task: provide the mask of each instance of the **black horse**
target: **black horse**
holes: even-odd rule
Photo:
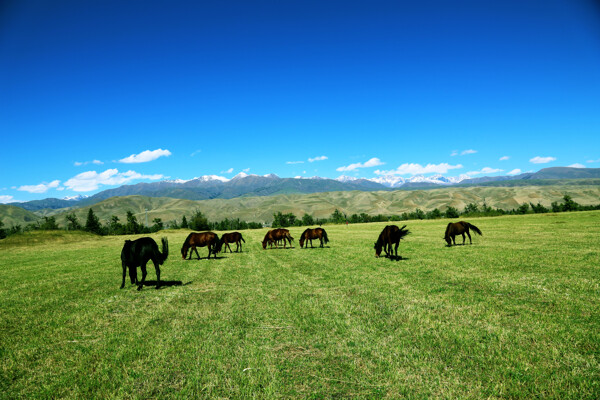
[[[448,223],[445,233],[444,238],[449,248],[452,244],[456,245],[455,240],[455,235],[462,235],[463,241],[463,246],[465,243],[465,232],[468,236],[471,244],[472,244],[472,240],[469,232],[471,228],[476,234],[482,235],[481,230],[475,226],[467,222],[463,221],[461,221],[454,223]]]
[[[154,264],[157,280],[157,289],[161,286],[160,277],[160,267],[168,257],[168,242],[166,238],[161,238],[162,246],[162,252],[160,252],[156,243],[151,237],[144,237],[136,240],[126,240],[121,253],[122,269],[122,281],[121,290],[125,285],[126,270],[128,267],[131,284],[138,283],[138,290],[142,289],[147,274],[146,267],[147,262],[151,260]],[[137,281],[137,267],[141,267],[142,275],[141,283]]]
[[[388,225],[383,229],[374,245],[375,253],[376,257],[380,257],[382,249],[385,250],[386,256],[393,256],[398,257],[397,252],[400,240],[410,233],[409,229],[405,229],[406,225],[401,228],[395,225]],[[394,251],[392,255],[392,245],[395,244]]]

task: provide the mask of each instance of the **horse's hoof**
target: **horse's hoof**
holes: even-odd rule
[[[139,286],[138,286],[137,290],[140,291],[142,290],[143,286],[141,285]]]

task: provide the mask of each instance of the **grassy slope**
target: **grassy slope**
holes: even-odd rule
[[[417,208],[427,211],[437,208],[444,211],[449,205],[461,210],[469,203],[482,204],[485,200],[489,206],[505,209],[512,209],[529,202],[535,204],[539,202],[549,207],[552,201],[562,202],[564,194],[570,194],[575,202],[585,205],[600,203],[600,186],[588,186],[557,185],[552,186],[446,188],[442,189],[382,192],[332,192],[302,195],[292,194],[261,197],[244,197],[226,200],[221,199],[198,201],[164,198],[154,198],[139,196],[112,198],[92,206],[102,223],[106,223],[112,215],[117,215],[124,223],[127,210],[132,211],[140,222],[145,222],[145,210],[148,209],[148,222],[160,217],[165,223],[176,219],[180,222],[183,215],[190,217],[195,209],[199,209],[212,221],[217,221],[227,218],[239,218],[246,221],[271,223],[274,212],[293,213],[299,217],[307,213],[320,218],[329,217],[336,208],[348,214],[359,213],[393,215],[413,211]],[[74,211],[81,222],[85,223],[88,207]],[[65,225],[65,212],[58,211],[55,215],[58,225]]]
[[[162,279],[173,285],[156,291],[150,286],[138,293],[131,285],[119,291],[122,237],[67,239],[38,237],[35,249],[27,244],[27,236],[0,243],[0,303],[0,397],[143,398],[194,397],[225,398],[399,398],[556,398],[591,399],[600,397],[600,313],[599,308],[600,211],[471,219],[484,233],[470,246],[444,247],[442,237],[446,221],[407,221],[412,233],[400,246],[401,262],[373,258],[372,244],[384,224],[326,226],[331,241],[327,249],[262,250],[259,245],[265,230],[245,232],[245,253],[224,255],[218,260],[183,261],[178,252],[187,231],[164,231],[170,242],[170,256],[162,270]],[[291,229],[298,240],[301,229]],[[156,279],[152,269],[148,279]]]

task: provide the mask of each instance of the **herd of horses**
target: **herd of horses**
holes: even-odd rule
[[[159,251],[157,243],[151,237],[145,237],[135,240],[126,240],[121,253],[122,269],[122,289],[125,285],[127,269],[132,284],[138,283],[138,290],[142,290],[147,274],[146,265],[150,260],[154,263],[157,279],[157,288],[161,286],[159,266],[168,258],[168,242],[166,238],[162,238],[162,251]],[[186,238],[181,249],[182,258],[190,260],[195,251],[197,259],[201,259],[197,247],[208,247],[208,260],[212,256],[216,259],[217,253],[228,250],[232,253],[230,244],[236,244],[236,252],[242,252],[242,245],[245,241],[240,232],[225,233],[220,238],[215,232],[192,232]],[[386,257],[398,259],[398,247],[401,240],[411,233],[405,225],[400,228],[395,225],[388,225],[383,229],[374,245],[375,256],[380,257],[383,250]],[[462,235],[464,245],[466,240],[465,233],[472,245],[471,230],[482,236],[481,230],[472,224],[464,221],[454,223],[448,223],[444,236],[448,247],[455,245],[455,236]],[[278,248],[282,243],[284,249],[288,243],[291,249],[294,239],[287,228],[271,229],[266,233],[261,246],[265,251],[268,246]],[[307,228],[302,234],[299,241],[301,249],[310,242],[310,247],[313,248],[313,240],[319,239],[321,248],[329,242],[326,230],[319,228]],[[141,281],[137,280],[137,267],[141,267],[142,277]]]

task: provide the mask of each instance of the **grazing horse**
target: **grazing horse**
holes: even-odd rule
[[[270,244],[271,249],[274,243],[276,248],[278,247],[278,241],[283,240],[284,249],[288,240],[291,248],[293,238],[290,234],[288,229],[280,228],[277,229],[269,230],[266,234],[262,243],[263,249],[266,249],[267,244]]]
[[[320,247],[323,248],[325,244],[329,242],[326,231],[320,227],[313,229],[309,228],[304,231],[301,236],[299,243],[302,249],[305,242],[306,241],[310,240],[311,249],[313,247],[312,239],[320,239]],[[308,243],[306,243],[306,244],[308,248]]]
[[[454,223],[448,223],[445,233],[444,238],[449,248],[452,244],[456,245],[455,240],[455,235],[462,235],[463,241],[463,246],[465,243],[465,232],[468,236],[471,244],[472,244],[472,240],[469,232],[471,228],[476,234],[482,235],[481,230],[475,226],[467,222],[463,221],[461,221]]]
[[[222,235],[219,243],[219,247],[220,249],[224,243],[225,245],[224,253],[228,248],[231,253],[233,253],[229,245],[231,243],[236,243],[236,254],[238,251],[242,252],[242,246],[241,242],[245,242],[240,232],[233,232],[231,233],[227,233]]]
[[[151,237],[143,237],[136,240],[126,240],[121,253],[122,268],[123,272],[121,290],[125,285],[126,270],[128,267],[131,284],[138,283],[138,290],[142,289],[147,275],[146,266],[147,262],[151,260],[154,264],[157,280],[156,289],[160,287],[160,267],[168,257],[168,242],[166,238],[161,238],[162,246],[162,252],[160,252],[156,243]],[[141,283],[137,281],[137,266],[141,267],[142,275]]]
[[[189,248],[190,250],[189,258],[190,260],[194,251],[195,251],[197,255],[198,259],[200,259],[197,249],[197,247],[202,247],[207,246],[209,251],[207,259],[210,259],[211,252],[216,260],[216,254],[220,251],[219,240],[218,235],[212,232],[191,232],[185,240],[181,249],[182,258],[186,259],[187,254]]]
[[[385,257],[394,255],[398,258],[397,251],[400,240],[410,233],[410,231],[406,229],[406,224],[401,228],[395,225],[388,225],[383,229],[374,245],[375,252],[375,256],[379,257],[383,248],[387,256]],[[392,245],[395,244],[394,252],[392,252]]]

